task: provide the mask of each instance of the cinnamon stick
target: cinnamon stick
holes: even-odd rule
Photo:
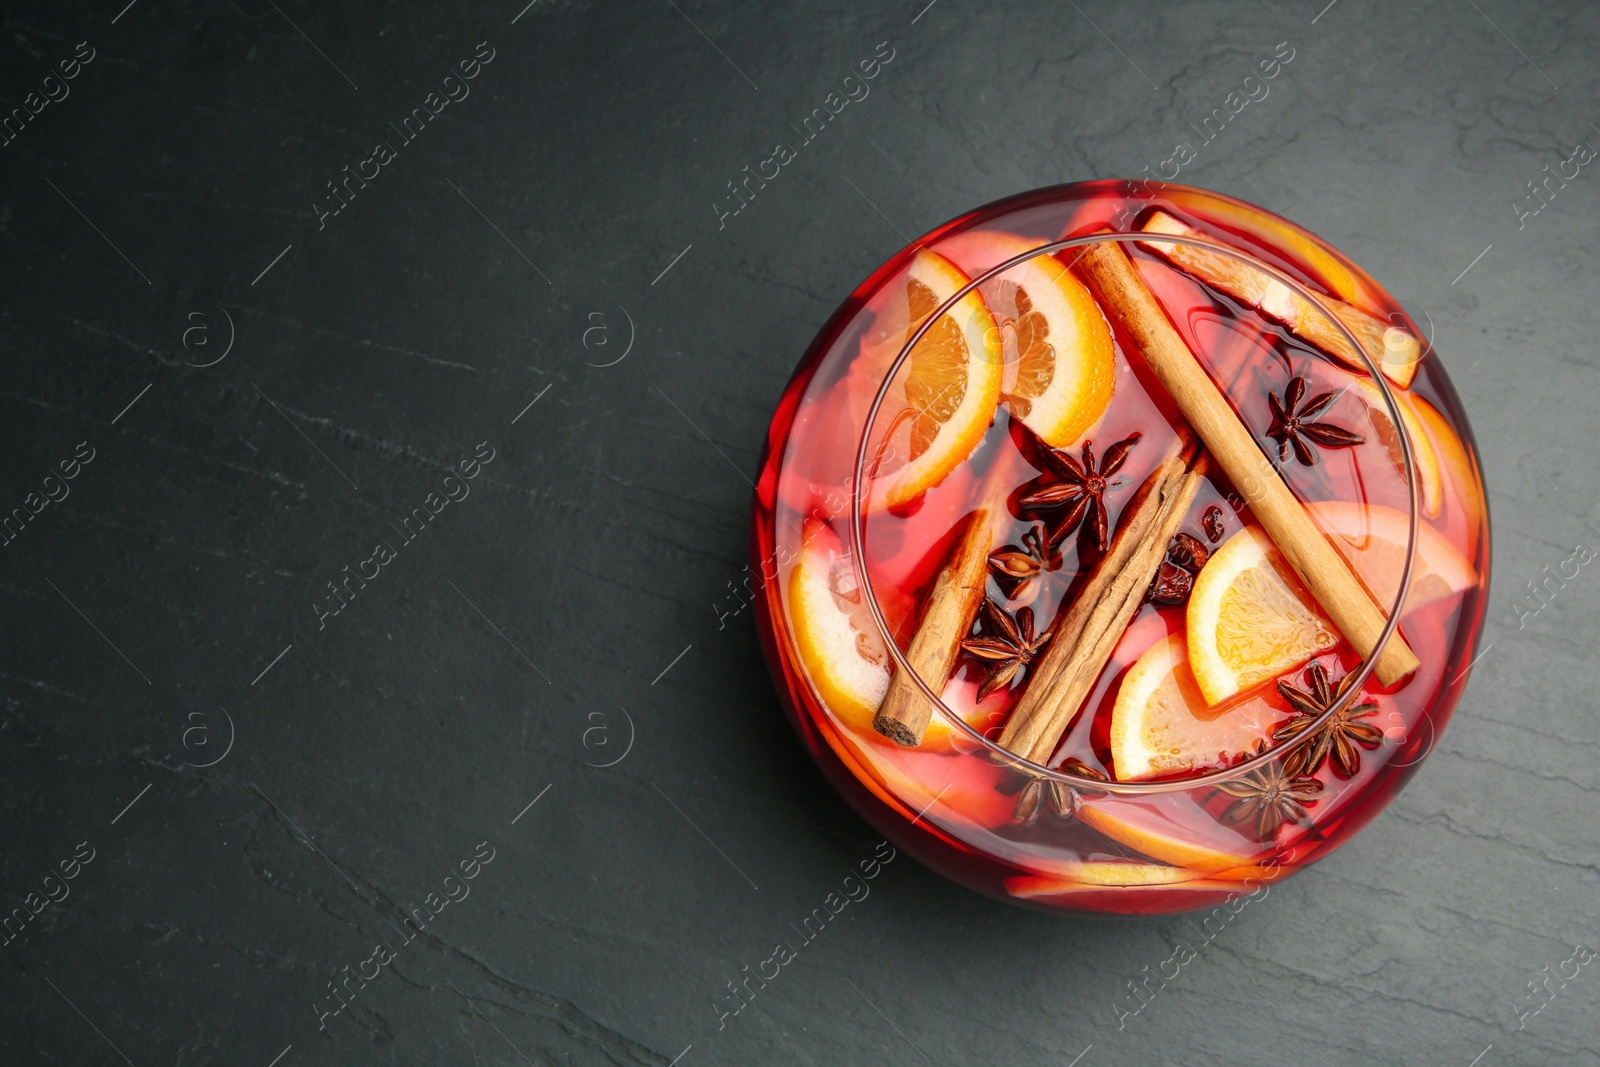
[[[1365,370],[1365,364],[1333,322],[1315,306],[1266,273],[1232,257],[1206,249],[1161,241],[1140,241],[1141,245],[1179,268],[1288,327],[1295,334],[1354,369]],[[1323,296],[1322,301],[1350,331],[1385,375],[1404,388],[1411,383],[1420,354],[1420,342],[1414,335],[1333,296]],[[1157,209],[1140,228],[1148,233],[1206,238],[1211,236]]]
[[[1079,710],[1139,606],[1175,532],[1183,520],[1203,478],[1203,461],[1191,436],[1184,432],[1128,504],[1109,550],[1094,567],[1082,590],[1058,618],[1050,645],[1034,667],[1031,680],[1008,721],[999,744],[1034,763],[1046,763]]]
[[[1371,658],[1387,618],[1279,475],[1242,422],[1182,340],[1120,245],[1107,242],[1086,247],[1075,266],[1111,322],[1133,340],[1147,363],[1236,488],[1246,498],[1268,535],[1342,634],[1363,658]],[[1397,631],[1379,652],[1374,670],[1381,683],[1392,686],[1416,670],[1420,662]]]
[[[968,635],[986,590],[987,560],[993,538],[996,509],[985,505],[973,513],[963,534],[952,550],[931,591],[917,631],[905,655],[913,671],[938,693],[947,682],[959,651],[960,642]],[[932,704],[905,670],[896,670],[873,722],[874,729],[903,747],[920,746],[932,714]]]

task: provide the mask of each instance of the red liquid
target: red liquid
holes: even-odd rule
[[[1017,775],[957,728],[936,720],[920,749],[899,748],[870,729],[870,720],[811,676],[797,641],[795,586],[806,526],[825,526],[840,549],[849,545],[850,490],[866,412],[886,365],[864,374],[863,340],[903,279],[914,248],[898,254],[851,295],[814,341],[781,399],[769,433],[753,518],[752,553],[768,580],[756,604],[770,670],[803,742],[837,787],[885,835],[933,868],[974,889],[1023,905],[1101,915],[1161,914],[1207,908],[1297,870],[1342,844],[1387,805],[1433,745],[1460,697],[1487,603],[1488,516],[1471,433],[1437,354],[1427,348],[1406,394],[1437,412],[1422,441],[1439,471],[1435,513],[1416,516],[1471,564],[1462,587],[1404,614],[1399,630],[1422,664],[1416,674],[1390,689],[1369,678],[1361,690],[1379,709],[1368,721],[1386,733],[1380,748],[1361,751],[1361,770],[1346,781],[1328,761],[1316,776],[1324,787],[1303,821],[1290,821],[1262,840],[1251,823],[1230,826],[1219,817],[1234,799],[1211,784],[1185,787],[1180,772],[1163,792],[1086,794],[1078,817],[1015,820]],[[1175,326],[1302,501],[1342,501],[1409,514],[1411,492],[1357,391],[1364,372],[1353,371],[1272,321],[1138,249],[1124,245]],[[1111,226],[1126,230],[1156,207],[1290,274],[1313,291],[1341,299],[1423,337],[1393,299],[1340,254],[1275,215],[1218,195],[1169,185],[1157,198],[1129,184],[1102,181],[1028,193],[955,220],[917,244],[958,257],[959,236],[994,229],[1049,242]],[[896,512],[865,507],[864,560],[869,582],[903,650],[914,630],[920,605],[993,468],[1007,487],[1039,477],[1027,439],[1003,406],[970,457],[921,498]],[[1091,436],[1097,452],[1136,431],[1143,434],[1105,498],[1114,527],[1137,486],[1160,460],[1183,419],[1138,355],[1117,336],[1115,393]],[[1185,607],[1142,605],[1048,765],[1072,759],[1116,777],[1108,737],[1113,704],[1129,667],[1147,647],[1184,627]],[[1316,466],[1277,462],[1277,446],[1262,436],[1272,419],[1266,393],[1282,394],[1292,372],[1308,379],[1307,396],[1350,388],[1322,415],[1364,435],[1361,445],[1320,450]],[[1216,550],[1254,517],[1215,464],[1181,528]],[[980,664],[962,656],[942,694],[945,704],[993,739],[1028,681],[1025,675],[974,705]],[[1041,629],[1076,595],[1097,552],[1078,536],[1068,536],[1060,570],[1035,584],[1030,606]],[[1249,690],[1271,724],[1289,718],[1289,708],[1269,681]],[[1359,656],[1344,642],[1317,658],[1335,679],[1358,666]],[[1015,492],[996,546],[1019,544],[1035,520],[1018,517]],[[1200,517],[1213,504],[1221,507],[1224,531],[1216,545],[1205,537]],[[1202,773],[1247,758],[1237,753],[1193,770]],[[1279,675],[1305,689],[1305,664]],[[990,594],[1004,605],[1003,590],[990,578]],[[893,416],[887,404],[874,432]]]

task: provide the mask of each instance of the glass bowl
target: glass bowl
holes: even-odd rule
[[[1276,215],[1219,194],[1165,183],[1104,181],[1035,190],[965,214],[902,249],[847,298],[805,352],[771,422],[753,509],[752,557],[763,578],[756,614],[771,674],[801,740],[837,789],[893,843],[962,885],[1026,907],[1099,916],[1162,914],[1237,906],[1341,845],[1390,802],[1437,741],[1465,686],[1487,602],[1488,516],[1474,443],[1457,398],[1426,333],[1384,289],[1328,244]]]

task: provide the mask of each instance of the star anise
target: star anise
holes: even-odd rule
[[[1358,720],[1374,715],[1378,709],[1375,703],[1368,702],[1341,708],[1318,730],[1314,738],[1302,748],[1301,773],[1316,774],[1331,753],[1336,772],[1347,779],[1359,772],[1362,757],[1357,746],[1371,750],[1381,746],[1383,734],[1376,726]],[[1273,738],[1280,741],[1295,737],[1346,695],[1355,677],[1355,673],[1347,673],[1336,687],[1331,687],[1327,671],[1318,663],[1305,672],[1311,691],[1301,690],[1281,679],[1277,684],[1279,692],[1299,714],[1281,725],[1274,731]]]
[[[1012,816],[1013,821],[1019,823],[1032,823],[1044,809],[1062,820],[1074,818],[1082,806],[1082,795],[1100,795],[1098,790],[1068,786],[1054,779],[1030,778],[1022,785]],[[1073,774],[1102,781],[1108,780],[1106,775],[1075,758],[1070,758],[1063,763],[1063,769]]]
[[[961,648],[984,662],[985,673],[977,693],[979,703],[996,689],[1008,686],[1020,670],[1030,664],[1049,642],[1051,635],[1049,628],[1037,635],[1033,632],[1033,610],[1028,607],[1019,608],[1014,618],[987,596],[982,604],[983,632],[962,642]]]
[[[1220,789],[1237,798],[1222,813],[1222,821],[1232,826],[1252,820],[1257,839],[1263,841],[1272,839],[1284,822],[1304,822],[1308,817],[1307,808],[1324,789],[1319,779],[1299,774],[1298,761],[1292,759],[1287,763],[1281,760],[1273,761],[1262,768],[1221,784]],[[1259,741],[1256,750],[1257,756],[1266,751],[1266,741]]]
[[[1039,456],[1059,480],[1043,485],[1024,494],[1018,502],[1023,509],[1046,510],[1066,509],[1049,529],[1049,540],[1053,546],[1088,520],[1096,547],[1102,551],[1107,547],[1110,522],[1103,496],[1107,490],[1122,483],[1110,479],[1123,465],[1132,447],[1143,436],[1137,432],[1110,446],[1097,467],[1091,441],[1084,442],[1081,462],[1062,449],[1042,449]]]
[[[1061,554],[1049,543],[1043,526],[1034,526],[1021,536],[1021,546],[1007,545],[988,556],[988,564],[1009,600],[1020,599],[1042,572],[1058,570],[1062,563]]]
[[[1362,436],[1328,422],[1310,421],[1330,407],[1339,394],[1331,391],[1319,394],[1300,406],[1307,387],[1306,378],[1297,375],[1290,380],[1282,398],[1269,390],[1268,398],[1273,414],[1273,421],[1266,434],[1278,444],[1280,462],[1287,462],[1291,448],[1301,464],[1311,466],[1317,462],[1317,456],[1307,441],[1325,447],[1346,447],[1362,443]]]

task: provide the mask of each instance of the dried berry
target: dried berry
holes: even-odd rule
[[[1187,600],[1196,577],[1209,558],[1209,550],[1202,542],[1188,534],[1178,532],[1169,544],[1165,557],[1152,581],[1149,593],[1150,601],[1167,605],[1179,605]]]
[[[1150,588],[1150,598],[1153,602],[1169,605],[1178,605],[1186,600],[1192,588],[1194,577],[1190,572],[1174,564],[1168,560],[1164,560],[1160,566]]]
[[[1196,574],[1204,567],[1209,557],[1209,550],[1202,542],[1188,534],[1181,532],[1175,535],[1167,551],[1166,559],[1176,565]]]
[[[1220,541],[1224,533],[1223,514],[1221,507],[1214,504],[1207,508],[1202,519],[1202,524],[1206,537],[1213,543]]]

